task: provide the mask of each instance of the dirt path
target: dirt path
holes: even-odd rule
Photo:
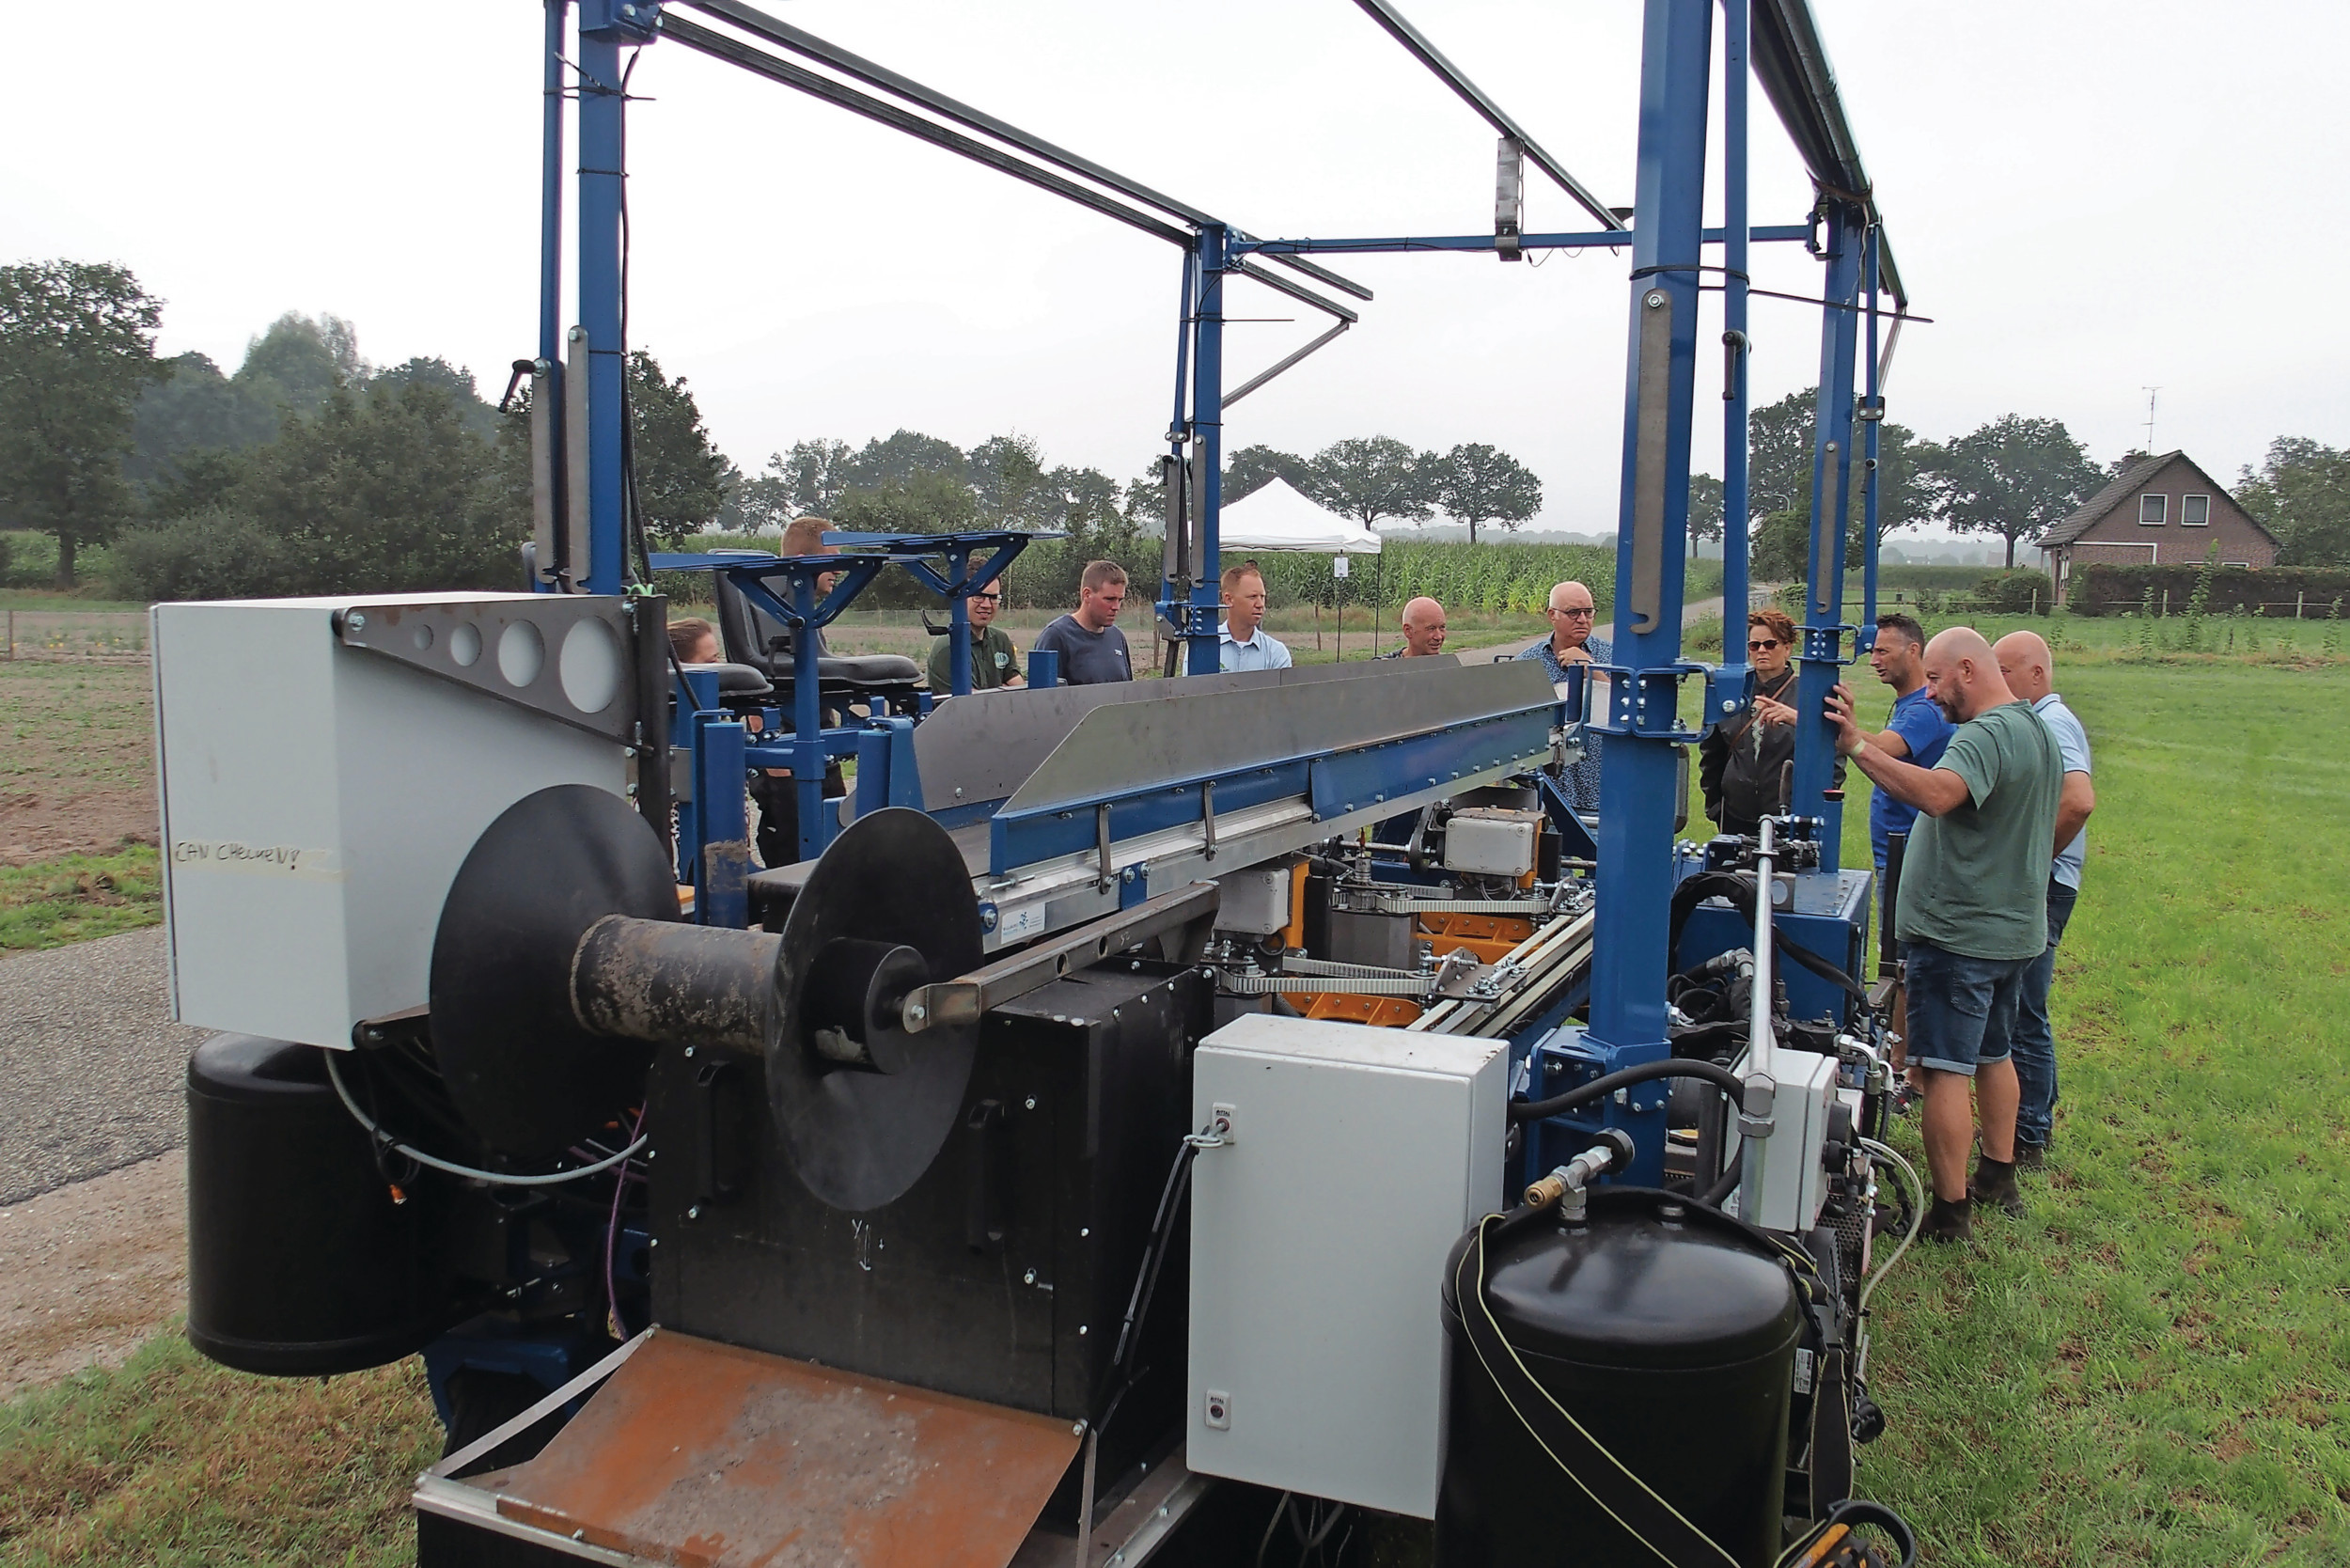
[[[71,853],[114,851],[127,840],[154,843],[158,831],[152,745],[151,682],[146,660],[111,662],[0,662],[0,864],[34,864]]]
[[[186,1306],[184,1154],[174,1152],[0,1209],[0,1402],[93,1365],[117,1365]]]

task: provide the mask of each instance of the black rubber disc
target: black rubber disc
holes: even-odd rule
[[[843,1212],[867,1212],[896,1200],[929,1168],[955,1124],[975,1060],[978,1028],[938,1028],[868,1043],[897,1071],[870,1071],[828,1060],[812,1041],[811,978],[822,964],[880,945],[911,948],[921,955],[927,982],[947,980],[979,966],[983,954],[979,911],[964,858],[945,827],[920,811],[900,808],[860,816],[825,850],[791,906],[783,931],[766,1053],[766,1075],[773,1121],[795,1172],[817,1199]]]
[[[435,936],[429,980],[432,1045],[450,1093],[465,1121],[494,1150],[514,1160],[543,1160],[595,1134],[637,1101],[652,1054],[645,1043],[591,1035],[577,1023],[571,1003],[571,968],[580,936],[607,914],[675,921],[680,914],[674,875],[656,833],[625,801],[584,784],[542,789],[508,808],[479,838],[452,882]]]

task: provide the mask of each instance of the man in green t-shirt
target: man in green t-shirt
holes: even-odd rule
[[[1001,585],[998,581],[970,595],[967,600],[971,642],[971,688],[975,692],[1024,684],[1022,666],[1015,648],[1007,634],[992,625],[1001,603]],[[927,683],[932,695],[943,696],[951,692],[951,631],[936,639],[927,666]]]
[[[1920,812],[1908,843],[1894,911],[1907,992],[1908,1060],[1925,1073],[1924,1138],[1935,1200],[1919,1234],[1938,1241],[1965,1241],[1971,1233],[1970,1207],[1978,1201],[2021,1215],[2013,1146],[2020,1090],[2009,1046],[2027,970],[2046,946],[2045,896],[2063,769],[2059,746],[2044,721],[2008,687],[1988,641],[1971,628],[1954,626],[1928,642],[1923,669],[1934,701],[1957,726],[1937,766],[1921,768],[1873,746],[1854,718],[1853,693],[1840,682],[1829,698],[1826,716],[1837,731],[1837,746],[1880,789]],[[1969,1183],[1965,1161],[1979,1119],[1981,1159]]]

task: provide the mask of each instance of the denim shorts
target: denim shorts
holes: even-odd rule
[[[1980,1064],[2008,1058],[2026,972],[2033,959],[1986,960],[1955,953],[1925,942],[1903,942],[1907,1006],[1907,1060],[1927,1069],[1972,1076]]]

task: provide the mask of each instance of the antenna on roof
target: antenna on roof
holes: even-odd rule
[[[2148,415],[2146,422],[2147,435],[2146,451],[2152,456],[2154,449],[2154,432],[2156,400],[2160,386],[2141,386],[2148,394]]]

